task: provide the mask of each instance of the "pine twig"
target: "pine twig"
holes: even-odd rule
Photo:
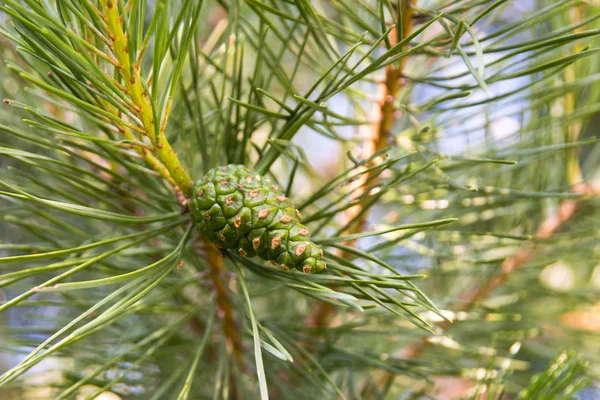
[[[537,249],[534,245],[520,250],[503,262],[498,272],[490,277],[484,284],[471,290],[462,296],[457,311],[466,311],[489,296],[495,290],[505,283],[513,272],[523,267],[534,255]],[[574,216],[580,203],[578,198],[577,200],[567,200],[561,203],[556,213],[547,217],[538,227],[534,235],[534,239],[546,239],[551,237],[567,222]],[[569,152],[568,171],[568,179],[574,186],[571,192],[591,196],[596,196],[600,195],[600,189],[592,184],[581,184],[581,173],[576,148]],[[404,358],[415,358],[421,355],[430,342],[423,340],[403,350]],[[568,126],[568,141],[574,141],[578,139],[581,128],[580,122]],[[575,95],[570,92],[565,95],[566,108],[571,111],[575,108]],[[569,66],[565,73],[565,81],[575,81],[574,66]],[[570,11],[573,22],[579,22],[581,18],[581,10],[573,7]],[[444,320],[439,326],[444,330],[451,324]]]
[[[571,184],[576,184],[582,182],[582,174],[580,169],[578,153],[581,149],[573,148],[567,154],[567,175],[568,179]],[[580,120],[575,120],[568,125],[566,134],[568,142],[576,142],[579,138],[582,128],[582,124]],[[577,97],[575,92],[565,93],[563,109],[565,114],[572,113],[576,108],[576,103]],[[567,84],[576,81],[577,65],[569,65],[565,70],[564,75],[564,79]],[[582,9],[578,7],[574,7],[569,10],[569,16],[573,24],[580,24],[582,20]],[[576,51],[583,51],[583,44],[577,44]],[[574,33],[581,32],[583,28],[579,27]]]
[[[392,64],[386,68],[386,74],[383,83],[379,86],[375,111],[375,122],[370,132],[370,136],[363,142],[363,158],[368,158],[387,147],[392,136],[392,130],[397,117],[394,103],[402,86],[402,76],[409,57],[405,57],[396,65]],[[344,217],[345,221],[352,224],[344,235],[359,233],[363,231],[367,220],[368,213],[364,212],[362,204],[358,204],[348,209]],[[355,199],[360,199],[368,188],[367,181],[372,185],[376,185],[378,171],[374,170],[366,174],[356,181]],[[413,29],[413,10],[411,6],[414,0],[403,0],[407,3],[402,14],[402,37],[407,37]],[[393,47],[398,41],[398,33],[395,28],[390,34],[390,43]],[[355,241],[345,244],[353,246]],[[348,257],[348,253],[343,256]],[[399,7],[403,7],[401,3]],[[408,48],[408,44],[404,49]]]
[[[219,316],[223,323],[223,331],[228,348],[234,355],[238,364],[243,371],[244,368],[243,350],[241,341],[240,328],[235,320],[234,313],[234,309],[229,297],[223,277],[225,271],[223,257],[218,248],[211,242],[207,239],[203,237],[202,239],[205,255],[209,268],[209,276],[213,283],[216,294],[216,300]]]
[[[394,102],[402,86],[402,76],[409,57],[405,57],[397,64],[390,65],[386,68],[385,77],[378,90],[374,122],[369,136],[364,140],[362,155],[365,159],[387,147],[392,135],[392,129],[397,117]],[[355,206],[347,209],[344,215],[342,225],[348,225],[348,229],[341,235],[344,236],[363,232],[369,214],[363,211],[363,205],[359,203]],[[311,327],[323,327],[328,324],[335,309],[333,305],[320,302],[305,322]],[[414,0],[402,0],[398,6],[402,10],[402,37],[407,37],[412,32],[414,21],[413,17],[414,11],[412,7]],[[371,185],[375,185],[378,179],[377,172],[374,170],[361,176],[354,184],[350,191],[355,194],[354,199],[360,199]],[[389,39],[391,46],[398,43],[398,32],[397,27],[389,33]],[[352,256],[349,252],[341,252],[341,257],[348,258]],[[356,241],[345,242],[345,245],[354,246]]]
[[[537,250],[536,246],[526,247],[521,249],[503,262],[498,272],[492,276],[481,286],[467,293],[462,297],[458,311],[465,311],[475,304],[486,298],[496,289],[503,285],[510,277],[511,273],[523,267],[534,255]],[[551,237],[567,222],[574,216],[580,203],[580,199],[575,200],[567,200],[561,203],[556,213],[546,218],[538,227],[534,236],[535,239],[547,239]],[[586,194],[585,198],[589,198],[589,196],[596,196],[600,193],[600,189],[595,187],[590,184],[583,184],[578,186],[574,187],[573,192],[579,194]]]
[[[128,38],[123,31],[122,18],[119,14],[118,0],[102,0],[101,4],[104,12],[103,18],[106,22],[109,35],[112,42],[112,51],[119,63],[119,71],[122,76],[133,104],[138,107],[137,115],[144,129],[144,133],[149,139],[158,157],[176,184],[188,198],[191,194],[193,182],[185,169],[184,169],[162,130],[157,131],[152,104],[150,103],[147,91],[144,89],[139,71],[132,64],[130,59]],[[158,170],[162,176],[165,171]]]
[[[522,248],[502,263],[499,270],[480,286],[474,288],[463,295],[455,312],[466,311],[486,298],[510,279],[512,273],[524,267],[535,254],[538,249],[535,245],[526,248]],[[563,201],[559,206],[557,212],[547,217],[538,227],[534,235],[537,240],[550,238],[566,223],[574,216],[580,204],[581,199]],[[404,359],[414,359],[422,355],[431,343],[426,337],[402,350],[400,355]],[[600,195],[600,187],[596,187],[591,184],[581,184],[573,188],[573,193],[586,194],[585,198]],[[374,379],[376,387],[388,387],[396,375],[384,370]],[[443,320],[437,325],[442,329],[447,329],[452,323]],[[362,390],[362,394],[369,394],[374,389],[368,383]]]

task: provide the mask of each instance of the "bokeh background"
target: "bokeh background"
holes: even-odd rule
[[[443,168],[399,188],[369,215],[368,229],[379,230],[396,224],[447,217],[459,217],[460,229],[418,234],[388,250],[387,256],[402,273],[424,273],[430,277],[419,285],[457,324],[450,329],[451,337],[438,343],[422,359],[455,366],[463,377],[438,377],[437,399],[459,398],[471,388],[471,382],[487,372],[489,366],[480,364],[478,355],[503,349],[495,361],[511,371],[513,385],[524,385],[534,370],[542,370],[562,350],[577,351],[590,361],[591,375],[600,373],[600,213],[597,200],[589,202],[551,236],[543,239],[526,266],[474,309],[455,313],[457,300],[477,283],[487,280],[512,255],[531,245],[531,238],[548,217],[559,211],[573,186],[568,180],[568,152],[561,148],[571,130],[578,130],[576,141],[587,143],[577,147],[582,179],[593,187],[600,188],[600,147],[594,140],[600,120],[600,65],[597,54],[579,61],[557,74],[546,71],[489,83],[487,91],[480,87],[461,58],[432,57],[425,53],[410,57],[405,69],[407,88],[401,92],[393,145],[406,151],[413,150],[448,161]],[[543,64],[547,52],[566,55],[600,43],[596,36],[546,50],[533,49],[511,57],[513,46],[548,36],[600,29],[596,2],[587,1],[583,15],[560,10],[539,24],[534,21],[536,11],[552,6],[554,1],[508,1],[492,17],[473,27],[475,37],[490,39],[483,44],[494,50],[481,54],[467,49],[473,62],[486,64],[489,78]],[[298,173],[296,197],[303,198],[315,191],[323,180],[336,176],[347,162],[347,150],[360,159],[363,139],[370,134],[381,73],[371,81],[360,81],[353,88],[359,95],[338,94],[328,101],[327,108],[343,116],[365,121],[358,125],[342,124],[331,129],[343,140],[333,139],[305,126],[294,139],[312,168],[312,174]],[[28,343],[41,341],[54,331],[61,310],[41,304],[35,307],[15,307],[0,315],[0,374],[16,364],[29,348]],[[0,257],[20,251],[42,251],[29,242],[35,235],[51,236],[56,233],[48,226],[38,226],[5,213],[0,225]],[[219,50],[226,32],[227,14],[218,2],[205,2],[201,26],[203,44],[215,40],[214,48]],[[0,68],[0,97],[25,101],[42,101],[4,64]],[[52,381],[69,359],[63,357],[45,362],[28,372],[39,385]],[[466,157],[481,154],[518,161],[518,165],[463,164]],[[310,87],[320,72],[303,64],[295,80],[300,93]],[[0,106],[0,123],[9,126],[28,115],[24,109]],[[28,172],[21,162],[0,155],[2,175]],[[15,45],[2,36],[0,40],[0,57],[19,63]],[[0,302],[19,293],[0,277]],[[507,37],[500,35],[502,29],[530,18],[532,22]],[[596,381],[578,395],[582,399],[600,399]],[[435,103],[452,90],[472,89],[468,96]],[[19,140],[0,131],[0,146],[11,147]],[[379,240],[367,238],[360,241],[361,248],[376,250]],[[315,1],[318,8],[335,15],[335,3]],[[274,169],[286,177],[291,166],[281,160]],[[251,73],[255,52],[245,51],[247,73]],[[420,333],[397,342],[397,351],[408,346]],[[289,53],[283,59],[285,71],[294,68],[295,61]],[[437,2],[425,0],[417,2],[421,9],[435,8]],[[249,8],[241,8],[250,23],[259,23]],[[9,336],[18,336],[24,343],[22,350],[17,348]],[[8,18],[0,10],[0,26],[9,27]],[[435,25],[425,36],[442,32],[442,25]],[[256,142],[267,140],[268,131],[257,133]],[[39,300],[52,301],[62,295],[42,295]],[[66,112],[63,118],[75,124],[77,117]],[[52,114],[56,105],[49,102],[43,106]],[[323,227],[323,236],[335,231],[333,227]],[[31,277],[26,283],[34,286],[39,278]],[[373,16],[365,15],[365,21],[372,24]]]

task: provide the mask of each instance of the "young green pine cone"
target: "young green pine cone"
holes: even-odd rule
[[[194,219],[201,233],[222,248],[237,250],[243,257],[259,257],[285,269],[295,268],[306,273],[322,272],[326,268],[321,249],[310,240],[307,228],[299,222],[301,217],[299,211],[295,209],[292,201],[284,196],[280,188],[271,184],[269,180],[244,166],[234,164],[212,169],[200,180],[195,184],[190,205]]]

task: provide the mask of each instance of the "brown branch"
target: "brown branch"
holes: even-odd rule
[[[397,66],[393,64],[387,67],[384,81],[379,87],[377,97],[377,104],[375,108],[375,122],[370,134],[363,143],[363,158],[368,158],[388,146],[392,135],[393,126],[397,118],[394,102],[402,86],[402,75],[409,57],[404,57]],[[345,222],[352,224],[343,235],[359,233],[363,231],[367,220],[368,213],[362,213],[363,209],[362,203],[348,209],[345,214]],[[374,170],[355,182],[356,187],[354,200],[362,198],[368,187],[376,184],[378,171]],[[407,4],[403,14],[403,28],[402,37],[410,36],[413,26],[413,10],[410,6],[414,0],[406,0]],[[395,28],[390,34],[390,43],[393,47],[397,42],[398,35]],[[346,245],[355,245],[354,240]],[[403,49],[407,50],[408,44]],[[343,256],[348,257],[348,253]]]
[[[572,184],[576,184],[582,182],[582,174],[579,161],[579,154],[580,148],[575,147],[567,151],[567,165],[566,169],[568,181]],[[578,140],[582,130],[582,121],[577,119],[570,122],[567,128],[566,134],[568,142],[575,142]],[[577,107],[577,91],[572,91],[565,94],[563,101],[563,113],[566,115],[574,112]],[[575,6],[569,9],[569,18],[573,24],[580,24],[582,20],[582,16],[584,12],[581,5]],[[565,68],[564,75],[565,84],[570,84],[576,80],[578,70],[576,65],[570,65]],[[575,48],[578,53],[583,50],[583,44],[578,44]],[[580,27],[574,30],[574,33],[582,32],[584,28]]]
[[[217,315],[222,321],[223,334],[224,334],[228,351],[235,356],[237,362],[242,371],[244,368],[243,350],[241,341],[240,328],[235,320],[234,309],[229,297],[228,291],[224,277],[225,269],[222,254],[216,246],[206,238],[202,238],[204,253],[205,258],[209,267],[209,276],[213,283],[216,297],[217,310]]]
[[[535,245],[520,250],[502,263],[499,271],[493,275],[482,285],[473,289],[462,296],[457,311],[465,311],[489,296],[495,289],[503,285],[509,278],[511,273],[525,265],[533,256],[537,250]],[[546,239],[554,235],[564,223],[570,220],[575,213],[579,203],[577,200],[568,200],[561,203],[556,213],[546,218],[538,227],[534,235],[534,239]],[[580,184],[582,177],[579,165],[578,148],[569,150],[567,164],[568,180],[573,186],[572,192],[591,196],[599,194],[600,190],[591,184]],[[429,341],[424,340],[407,348],[402,354],[407,358],[416,358],[428,347]],[[577,141],[581,130],[581,122],[575,122],[567,127],[567,137],[570,142]],[[582,10],[578,7],[574,7],[569,10],[569,16],[573,23],[580,23]],[[565,95],[565,108],[572,112],[575,107],[575,94],[570,92]],[[565,72],[565,82],[575,81],[575,71],[571,65]],[[445,321],[438,325],[444,330],[451,324]]]
[[[198,237],[194,242],[194,249],[196,254],[206,260],[209,268],[200,275],[200,279],[204,279],[208,278],[212,281],[216,304],[216,314],[218,318],[222,323],[222,329],[225,340],[226,349],[229,355],[235,357],[237,365],[241,371],[246,372],[243,356],[243,349],[241,340],[240,327],[236,322],[234,314],[234,309],[229,296],[228,292],[224,266],[223,257],[219,250],[214,244],[204,237]],[[229,373],[229,399],[238,400],[237,373],[236,368],[230,368]],[[197,335],[201,337],[205,335],[206,324],[201,318],[194,316],[190,321],[189,326]],[[217,362],[218,354],[212,346],[206,349],[206,359],[208,363],[213,363]]]
[[[404,57],[398,64],[393,64],[387,67],[385,73],[385,78],[379,87],[377,96],[374,123],[369,135],[363,140],[362,158],[366,159],[388,146],[391,138],[393,126],[397,118],[394,102],[402,86],[402,75],[408,58]],[[342,234],[342,236],[363,232],[366,222],[368,213],[363,211],[363,205],[359,203],[346,211],[343,217],[342,225],[348,225],[348,229]],[[336,307],[326,303],[319,303],[306,321],[307,325],[313,327],[323,327],[329,324],[332,315]],[[350,192],[355,194],[351,202],[361,198],[371,185],[376,185],[378,178],[376,170],[361,176],[350,189]],[[412,32],[414,11],[411,7],[415,0],[402,0],[400,7],[405,4],[404,11],[402,15],[402,37],[407,37]],[[396,27],[390,32],[389,39],[392,46],[397,43],[398,35]],[[341,252],[341,257],[348,258],[352,255],[346,252]],[[355,240],[344,244],[351,246],[355,246]]]
[[[539,248],[535,245],[522,248],[502,263],[498,271],[480,286],[475,287],[462,296],[456,311],[467,311],[486,298],[494,291],[502,286],[510,278],[512,273],[525,266]],[[568,200],[561,203],[556,213],[546,218],[538,227],[534,235],[537,240],[551,238],[567,222],[574,216],[580,204],[580,199]],[[421,356],[431,343],[426,337],[402,350],[400,354],[403,359],[413,359]],[[573,188],[573,193],[586,194],[585,198],[600,195],[600,189],[590,184],[582,184]],[[386,370],[375,377],[377,387],[387,387],[396,376]],[[363,394],[369,394],[374,388],[369,384],[362,390]],[[443,329],[447,329],[452,323],[444,321],[437,325]]]
[[[467,311],[485,299],[509,280],[512,273],[524,267],[537,251],[539,247],[535,245],[522,248],[502,263],[499,270],[480,286],[475,287],[462,296],[456,311]],[[578,200],[567,200],[561,203],[556,213],[546,218],[538,227],[534,235],[535,239],[547,239],[551,237],[567,222],[574,216],[580,204]],[[574,193],[586,194],[590,196],[600,194],[600,189],[589,184],[581,184],[581,172],[579,168],[579,160],[577,154],[578,149],[573,149],[568,155],[567,169],[569,182],[576,185],[573,189]],[[426,337],[401,350],[400,354],[403,359],[415,359],[425,352],[431,343]],[[375,383],[367,384],[361,391],[363,395],[370,395],[376,387],[388,387],[396,376],[388,371],[381,371],[374,379]],[[577,122],[568,126],[568,141],[577,141],[581,128],[581,124]],[[567,93],[565,97],[565,109],[572,111],[575,107],[575,94]],[[576,22],[581,21],[581,9],[574,8],[570,10],[570,18]],[[571,67],[565,71],[565,80],[569,82],[575,79],[575,70]],[[444,321],[437,325],[442,329],[447,329],[452,323]]]

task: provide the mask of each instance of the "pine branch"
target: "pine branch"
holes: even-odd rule
[[[209,276],[213,283],[216,296],[216,300],[219,317],[222,319],[223,327],[223,332],[229,349],[235,357],[240,368],[244,370],[243,350],[241,340],[241,328],[235,320],[234,313],[234,307],[229,296],[224,279],[225,268],[222,255],[218,248],[211,242],[203,236],[202,240],[206,261],[209,267]]]
[[[190,177],[181,164],[165,135],[165,129],[170,107],[170,102],[164,117],[164,122],[160,126],[153,107],[150,101],[148,91],[144,88],[139,69],[139,64],[132,64],[130,60],[128,37],[124,33],[122,24],[123,19],[119,12],[118,0],[103,0],[102,5],[108,32],[112,41],[112,50],[120,65],[118,69],[122,76],[133,104],[137,107],[136,114],[144,129],[144,135],[149,138],[158,156],[172,179],[182,191],[186,197],[190,196],[193,183]],[[152,159],[147,159],[162,176],[166,176],[166,171]]]
[[[493,292],[498,289],[511,278],[513,273],[526,266],[536,253],[537,249],[535,245],[528,247],[522,248],[502,263],[498,272],[489,277],[483,284],[474,288],[461,297],[460,302],[455,312],[467,311],[485,299]],[[538,227],[533,238],[539,240],[550,239],[566,223],[574,217],[578,208],[583,200],[587,200],[591,197],[596,197],[600,195],[600,187],[596,187],[591,184],[581,184],[573,188],[573,193],[586,195],[578,199],[572,199],[562,202],[555,213],[547,217]],[[379,372],[374,380],[377,383],[367,383],[362,390],[363,395],[368,396],[372,394],[375,387],[381,388],[388,387],[395,378],[395,374],[386,371]],[[418,358],[428,349],[432,342],[424,338],[400,351],[401,357],[406,360]],[[443,321],[438,324],[439,329],[444,330],[452,326],[452,322]]]
[[[574,148],[567,153],[567,177],[569,182],[574,185],[582,182],[582,175],[578,153],[580,149]],[[566,135],[566,142],[576,142],[579,138],[582,129],[582,125],[580,121],[574,121],[568,125]],[[564,112],[567,114],[574,112],[576,109],[576,92],[565,93],[564,104]],[[574,25],[580,24],[582,20],[582,6],[578,5],[569,10],[569,18]],[[576,80],[577,75],[576,70],[576,65],[570,65],[565,69],[564,76],[565,82],[568,84]],[[576,46],[576,51],[580,52],[584,49],[582,44]],[[581,32],[583,28],[575,29],[575,33]]]
[[[368,158],[386,148],[392,138],[392,128],[399,115],[394,105],[397,96],[402,86],[402,75],[409,57],[405,57],[396,64],[392,64],[386,67],[384,79],[378,90],[374,122],[370,135],[363,142],[362,158]],[[342,225],[351,224],[345,234],[352,234],[359,233],[364,230],[368,215],[360,204],[350,208],[344,213]],[[412,31],[414,10],[411,6],[414,0],[404,0],[397,6],[404,10],[398,14],[401,18],[402,39],[409,36]],[[378,171],[371,171],[355,182],[354,199],[358,199],[362,197],[370,185],[376,185],[378,180]],[[389,41],[391,46],[397,45],[399,37],[398,25],[390,33]],[[345,244],[354,246],[356,241],[352,241]],[[407,50],[408,44],[403,47],[403,51]]]
[[[515,396],[543,361],[547,362],[563,343],[585,354],[591,341],[559,317],[592,299],[597,266],[587,255],[597,246],[596,197],[598,190],[580,183],[596,178],[600,150],[591,123],[600,109],[600,87],[593,56],[598,50],[600,11],[583,2],[540,0],[538,9],[522,9],[519,1],[338,0],[334,2],[258,0],[235,2],[172,1],[2,0],[0,32],[10,38],[0,48],[9,65],[0,67],[0,90],[12,107],[0,107],[0,192],[5,218],[0,219],[0,290],[7,289],[0,311],[11,311],[9,324],[0,324],[1,350],[12,353],[35,349],[0,379],[0,398],[6,388],[22,387],[25,396],[36,397],[25,371],[53,356],[65,360],[61,377],[45,380],[40,386],[62,390],[61,398],[102,392],[157,400],[179,391],[180,398],[359,398],[414,397],[425,380],[458,375],[493,395],[497,386]],[[253,165],[299,203],[305,222],[328,267],[325,274],[283,271],[198,238],[197,249],[187,244],[201,217],[180,210],[189,200],[191,183],[179,160],[195,173],[226,164]],[[348,153],[352,165],[327,177],[320,173],[315,141],[303,135],[319,135]],[[584,367],[571,368],[560,360],[567,374],[543,374],[530,393],[561,391]],[[460,310],[455,325],[440,321],[447,317],[434,305],[439,302]],[[25,309],[40,326],[24,326],[11,321]],[[551,280],[559,271],[572,274],[571,291]],[[421,340],[422,332],[447,327],[448,337]],[[423,346],[412,360],[397,352]],[[545,297],[557,307],[538,314]],[[548,219],[547,204],[560,210]],[[565,335],[538,329],[549,325]],[[407,60],[421,67],[405,71]]]
[[[374,108],[374,122],[369,136],[363,141],[362,158],[369,159],[386,148],[392,137],[392,129],[398,115],[394,106],[397,96],[402,86],[402,76],[409,57],[404,57],[398,63],[387,66],[385,70],[385,78],[379,86],[376,104]],[[401,40],[411,34],[414,21],[413,17],[414,13],[412,6],[414,0],[403,0],[398,5],[396,18],[401,26],[396,25],[389,35],[389,47],[395,46]],[[348,225],[348,229],[342,233],[342,237],[363,232],[368,216],[368,212],[364,210],[362,204],[358,204],[349,208],[343,213],[341,225]],[[350,188],[353,198],[350,202],[361,199],[369,188],[377,184],[379,177],[380,171],[373,169],[360,176]],[[333,305],[325,303],[320,303],[306,320],[308,325],[314,327],[322,327],[327,326],[335,309]],[[350,258],[354,255],[347,251],[340,251],[340,257]],[[355,247],[356,239],[343,243],[348,246]],[[369,164],[357,170],[358,174],[368,169]],[[402,50],[406,51],[410,45],[406,44]]]
[[[493,275],[482,285],[465,294],[461,299],[457,311],[466,311],[486,298],[495,290],[502,286],[511,276],[511,274],[523,267],[531,260],[536,253],[536,247],[534,246],[521,249],[501,264],[500,271]],[[587,195],[579,199],[573,200],[566,200],[560,204],[556,213],[546,218],[538,227],[534,235],[534,240],[541,240],[551,238],[566,223],[574,216],[582,200],[587,200],[591,197],[600,195],[600,188],[595,187],[590,184],[582,184],[573,188],[573,193]],[[419,355],[423,351],[417,349],[412,352],[409,350],[409,354],[414,353],[408,358],[413,358]],[[451,325],[448,323],[442,323],[441,328],[443,329]]]

